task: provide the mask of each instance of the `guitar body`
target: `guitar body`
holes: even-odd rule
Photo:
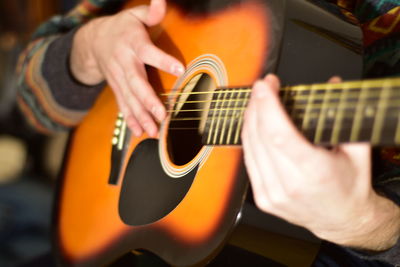
[[[150,82],[159,94],[169,94],[167,107],[177,109],[176,114],[172,113],[162,125],[158,139],[151,139],[144,135],[140,138],[128,137],[124,140],[120,164],[112,160],[113,148],[112,141],[115,136],[118,109],[110,88],[106,87],[82,124],[76,130],[71,140],[65,164],[63,176],[59,184],[56,209],[54,217],[55,225],[54,237],[58,258],[62,264],[76,266],[98,266],[108,264],[132,250],[143,249],[156,254],[171,265],[184,266],[207,263],[225,243],[238,220],[247,189],[247,180],[243,169],[241,148],[237,146],[202,146],[197,130],[182,133],[173,129],[173,118],[179,118],[181,106],[175,102],[185,102],[184,92],[213,90],[217,87],[249,85],[267,72],[279,70],[278,59],[283,29],[283,18],[284,10],[284,1],[217,1],[170,1],[166,18],[161,25],[149,29],[151,38],[157,46],[178,58],[188,66],[186,74],[178,79],[168,74],[152,69],[148,70]],[[241,133],[231,132],[236,137]],[[115,178],[109,178],[113,171]]]

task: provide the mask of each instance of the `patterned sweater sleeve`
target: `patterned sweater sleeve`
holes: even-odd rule
[[[85,86],[74,79],[69,70],[69,56],[74,35],[78,28],[87,21],[95,17],[112,12],[121,5],[123,1],[103,0],[83,0],[67,14],[55,16],[40,26],[33,35],[32,40],[20,56],[17,71],[17,80],[18,86],[17,103],[27,119],[38,131],[49,134],[53,132],[67,130],[75,126],[80,122],[94,102],[100,91],[104,87],[104,83],[94,86]]]

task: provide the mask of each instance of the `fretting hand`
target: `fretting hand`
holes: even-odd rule
[[[312,145],[304,138],[291,122],[284,110],[278,97],[279,81],[275,75],[268,75],[264,80],[256,82],[246,113],[242,136],[246,166],[249,174],[256,203],[261,210],[273,214],[293,223],[307,228],[319,237],[338,244],[370,250],[382,250],[394,245],[399,235],[399,208],[392,201],[377,194],[373,189],[371,183],[371,150],[368,144],[362,143],[341,145],[331,150]]]

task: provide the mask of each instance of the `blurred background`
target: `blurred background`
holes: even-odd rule
[[[74,6],[76,1],[72,0],[0,0],[0,6],[0,267],[17,266],[49,251],[50,247],[50,236],[49,232],[54,184],[58,174],[68,136],[66,133],[50,137],[38,134],[29,128],[18,111],[15,100],[16,91],[14,71],[19,55],[29,41],[31,35],[38,25],[55,14],[64,13]]]

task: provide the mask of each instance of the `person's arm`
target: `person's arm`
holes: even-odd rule
[[[149,37],[145,27],[157,24],[163,19],[166,9],[166,0],[152,0],[150,6],[140,6],[125,10],[114,15],[104,16],[91,20],[80,27],[78,23],[74,23],[77,18],[81,18],[82,8],[87,8],[91,1],[83,1],[70,15],[54,25],[49,24],[46,37],[36,39],[28,48],[21,62],[19,85],[19,104],[36,127],[43,131],[54,131],[75,126],[80,122],[95,100],[105,81],[110,85],[115,95],[121,111],[134,134],[138,136],[145,130],[150,136],[155,136],[157,132],[156,120],[161,121],[165,116],[165,109],[148,82],[145,70],[145,63],[175,75],[183,74],[184,68],[179,61],[155,47]],[[102,1],[104,6],[92,10],[97,10],[97,14],[103,13],[107,2],[114,3],[119,1]],[[66,31],[63,35],[53,35],[58,29]]]
[[[83,0],[76,7],[67,14],[63,16],[57,15],[52,18],[40,26],[33,35],[31,41],[20,56],[17,71],[18,90],[17,101],[20,108],[29,122],[38,130],[45,133],[49,133],[57,131],[66,130],[78,124],[86,113],[87,109],[91,106],[101,89],[105,85],[93,86],[86,86],[76,81],[69,71],[68,61],[73,38],[77,29],[91,18],[103,13],[111,6],[105,1],[100,5],[96,6],[90,1]],[[76,96],[76,92],[81,92],[81,98]],[[81,100],[77,102],[77,98]]]
[[[256,204],[262,210],[308,229],[318,237],[343,246],[376,254],[392,248],[398,241],[400,233],[400,207],[386,196],[379,194],[373,189],[371,179],[371,156],[370,145],[361,143],[341,145],[331,150],[314,146],[305,139],[290,121],[282,106],[278,97],[279,82],[276,76],[270,75],[263,80],[256,83],[253,89],[252,96],[246,113],[242,136],[246,164],[250,178]],[[396,255],[387,260],[400,264],[399,251]]]

